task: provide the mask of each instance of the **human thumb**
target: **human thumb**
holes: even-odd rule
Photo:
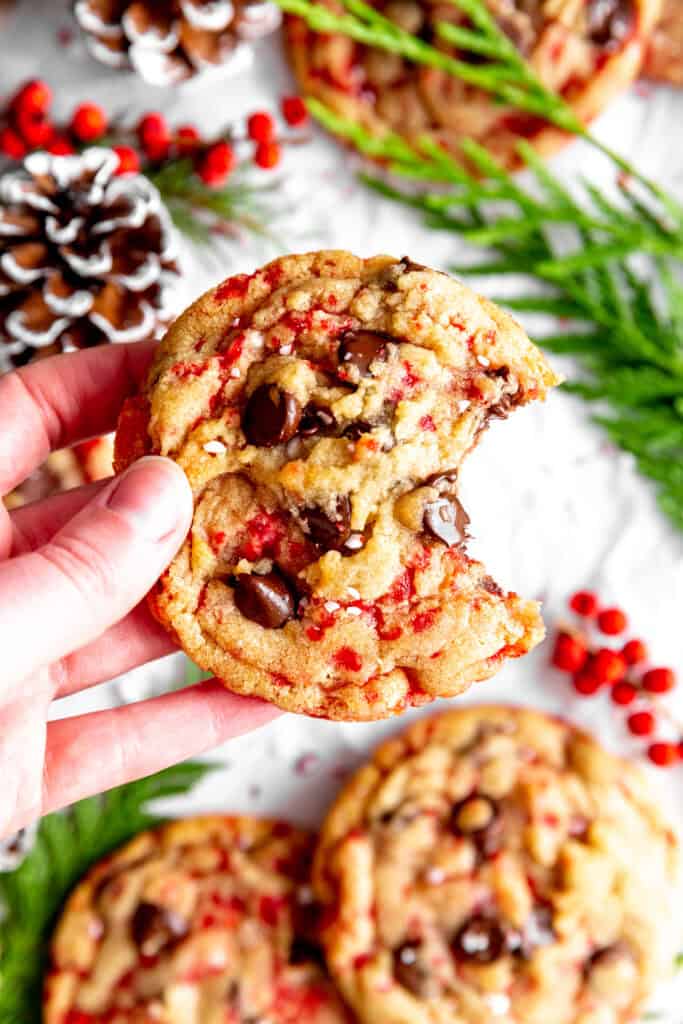
[[[180,468],[169,459],[148,456],[132,464],[122,475],[110,483],[41,549],[0,564],[0,647],[3,651],[4,672],[15,682],[90,642],[123,617],[139,602],[178,550],[191,524],[192,497],[188,481]]]

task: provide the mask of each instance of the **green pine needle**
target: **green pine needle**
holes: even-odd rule
[[[159,824],[161,819],[146,808],[151,800],[188,793],[214,767],[208,763],[186,762],[141,780],[114,789],[103,795],[82,800],[67,811],[50,814],[42,820],[34,847],[21,865],[11,873],[0,874],[0,1024],[40,1024],[43,975],[47,960],[48,945],[55,918],[69,892],[93,864],[143,830]]]

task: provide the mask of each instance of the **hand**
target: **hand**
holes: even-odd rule
[[[46,812],[165,767],[264,723],[277,713],[271,705],[231,694],[215,680],[137,704],[48,723],[51,702],[173,651],[173,642],[140,601],[181,545],[191,522],[192,500],[188,481],[172,461],[152,456],[132,465],[121,477],[77,489],[8,513],[0,502],[0,836],[13,832]],[[49,452],[113,430],[122,401],[134,391],[149,366],[153,346],[143,344],[109,346],[46,359],[0,378],[0,495],[9,492],[43,462]]]

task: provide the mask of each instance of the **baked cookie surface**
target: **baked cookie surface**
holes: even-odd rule
[[[341,719],[378,719],[439,696],[453,695],[493,673],[506,657],[524,655],[544,634],[537,604],[503,592],[464,551],[467,518],[455,494],[458,468],[490,419],[544,394],[558,379],[515,321],[448,276],[390,256],[362,260],[347,253],[333,251],[281,258],[251,276],[235,276],[205,295],[179,318],[162,342],[144,394],[124,407],[117,436],[117,469],[148,451],[173,457],[185,471],[195,494],[195,514],[187,541],[151,595],[152,609],[199,665],[221,677],[236,692],[261,696],[288,710]]]
[[[675,836],[659,812],[644,778],[634,766],[607,753],[592,738],[559,720],[528,710],[481,706],[420,720],[402,735],[385,743],[342,791],[323,826],[314,867],[314,885],[325,909],[323,938],[329,968],[346,999],[365,1023],[399,1024],[615,1024],[637,1019],[637,1012],[659,978],[672,970],[680,936],[680,851]]]
[[[313,930],[316,917],[308,876],[314,837],[290,826],[258,819],[207,817],[175,822],[158,830],[144,833],[94,868],[70,896],[52,942],[52,968],[45,982],[44,1024],[222,1024],[349,1024],[350,1018],[323,969]]]
[[[523,136],[545,155],[554,151],[569,138],[539,119],[502,105],[486,93],[437,68],[414,64],[397,54],[363,46],[344,36],[314,33],[300,18],[286,18],[286,41],[292,66],[304,93],[317,98],[338,113],[362,124],[377,138],[390,130],[412,140],[426,134],[456,154],[464,137],[480,142],[508,167],[516,164],[515,144]],[[660,0],[487,0],[489,9],[544,84],[563,95],[583,122],[589,122],[637,76],[643,57],[645,43],[659,12]],[[454,4],[437,0],[369,0],[384,16],[407,31],[464,60],[473,59],[449,47],[435,29],[438,22],[466,25],[464,16]],[[344,12],[340,0],[320,0],[337,14]]]
[[[662,15],[651,36],[647,47],[643,72],[646,77],[678,86],[683,86],[683,5],[680,0],[664,0]]]

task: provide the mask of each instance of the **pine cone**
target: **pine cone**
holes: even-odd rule
[[[56,157],[40,152],[30,155],[21,170],[9,172],[0,179],[0,371],[28,362],[39,351],[57,351],[87,347],[106,342],[138,341],[159,336],[171,317],[171,288],[177,281],[174,234],[169,215],[155,187],[141,175],[114,176],[118,158],[108,149],[89,149],[80,156]]]
[[[275,4],[266,0],[138,0],[74,0],[73,10],[92,54],[100,61],[117,68],[133,68],[149,83],[159,85],[175,84],[207,69],[239,60],[245,53],[244,41],[255,39],[274,30],[280,24],[280,13]]]

